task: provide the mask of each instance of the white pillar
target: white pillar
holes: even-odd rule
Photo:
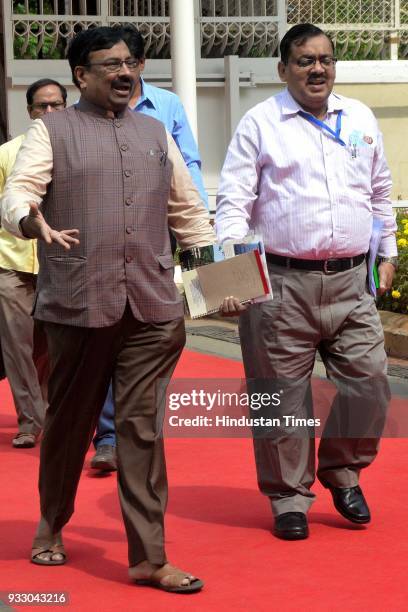
[[[193,0],[170,0],[171,53],[172,79],[174,92],[180,97],[185,109],[193,133],[197,141],[197,105],[196,82],[195,30],[194,13],[194,4]]]
[[[393,11],[393,19],[395,27],[395,31],[390,32],[389,36],[390,50],[390,60],[399,60],[398,54],[400,41],[400,29],[401,25],[400,16],[400,0],[394,0],[394,4],[392,5]]]
[[[286,0],[277,0],[278,28],[279,45],[281,41],[287,30],[287,9]]]
[[[234,133],[240,118],[240,94],[239,71],[239,57],[235,55],[224,56],[225,87],[226,125],[227,147],[230,142]]]

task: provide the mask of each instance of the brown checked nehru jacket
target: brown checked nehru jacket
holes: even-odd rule
[[[78,228],[80,232],[80,244],[66,251],[58,244],[47,245],[39,241],[40,267],[34,313],[36,319],[82,327],[102,327],[112,325],[122,317],[128,299],[135,319],[150,322],[168,321],[183,316],[183,306],[173,280],[173,260],[170,247],[168,229],[169,224],[182,246],[205,244],[214,240],[206,212],[183,164],[183,180],[188,187],[186,193],[194,202],[181,198],[174,183],[173,167],[168,148],[168,136],[163,125],[152,118],[126,110],[115,119],[105,118],[99,108],[81,99],[79,104],[59,113],[50,113],[41,119],[47,130],[52,152],[51,182],[46,186],[38,186],[34,190],[40,198],[44,194],[41,210],[48,224],[55,229]],[[12,181],[7,187],[12,191],[20,187]]]

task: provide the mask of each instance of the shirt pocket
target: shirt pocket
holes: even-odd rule
[[[165,254],[161,255],[156,255],[156,258],[160,266],[160,268],[165,270],[174,269],[175,265],[173,257],[171,254]]]
[[[165,253],[166,254],[155,255],[158,266],[158,271],[155,271],[155,280],[151,280],[151,283],[160,286],[160,291],[162,302],[166,304],[172,304],[176,305],[182,303],[182,299],[174,281],[174,262],[173,257],[170,252],[169,254]]]
[[[170,191],[170,182],[172,174],[172,164],[168,157],[167,152],[163,150],[151,148],[146,153],[144,159],[144,165],[148,183],[148,186],[151,193],[163,195],[164,194],[168,195]]]
[[[344,148],[346,181],[347,187],[355,192],[359,192],[366,195],[371,195],[372,191],[371,183],[372,169],[374,157],[374,147],[370,146],[348,146]]]
[[[55,307],[59,309],[79,311],[86,309],[87,305],[87,257],[51,256],[46,257],[46,270],[44,275],[48,277],[48,282],[42,287],[40,283],[39,300],[40,303],[49,307]]]

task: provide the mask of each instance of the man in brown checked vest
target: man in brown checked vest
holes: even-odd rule
[[[205,245],[214,240],[207,214],[175,144],[160,122],[127,109],[133,89],[138,60],[132,57],[119,29],[101,27],[79,33],[73,40],[68,55],[74,82],[82,92],[78,105],[35,121],[27,134],[6,187],[2,205],[2,221],[7,230],[22,238],[39,238],[40,269],[33,317],[44,322],[50,354],[49,406],[41,449],[40,478],[41,519],[33,545],[32,562],[52,566],[67,561],[60,532],[73,513],[75,496],[85,456],[111,381],[113,377],[118,445],[118,482],[121,507],[128,539],[130,575],[134,580],[172,592],[190,592],[202,589],[202,581],[168,563],[164,548],[164,513],[167,497],[167,483],[161,432],[165,386],[162,381],[170,379],[185,342],[183,307],[173,281],[173,267],[168,230],[169,225],[182,248]]]

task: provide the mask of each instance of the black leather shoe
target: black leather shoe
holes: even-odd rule
[[[286,512],[275,517],[274,534],[281,539],[290,540],[296,540],[305,539],[308,537],[309,533],[307,518],[305,514],[301,512]]]
[[[108,472],[117,470],[116,449],[114,446],[108,445],[102,445],[98,447],[96,452],[90,463],[91,468],[99,470]]]
[[[330,490],[333,497],[334,506],[342,516],[354,523],[363,524],[370,522],[371,518],[369,509],[361,489],[359,486],[348,488],[341,488],[329,487]]]

